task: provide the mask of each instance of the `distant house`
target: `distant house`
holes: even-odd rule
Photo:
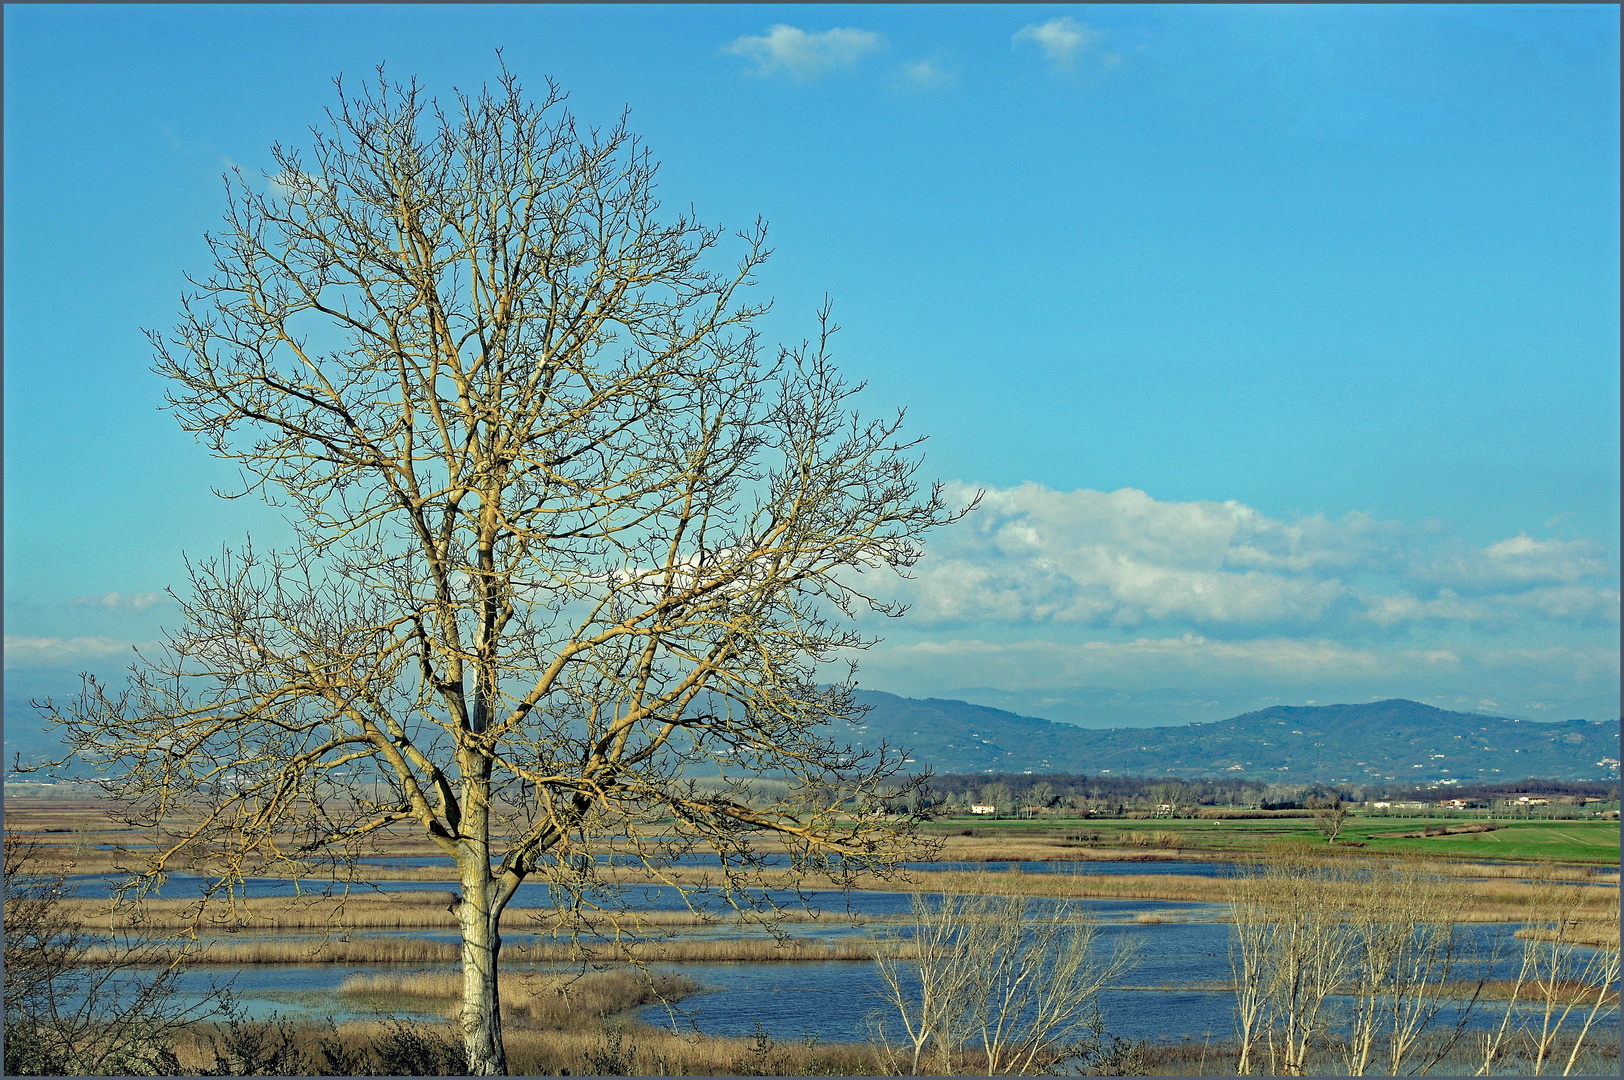
[[[1519,805],[1536,806],[1546,806],[1550,805],[1550,800],[1546,798],[1540,797],[1520,796],[1517,801]]]
[[[991,805],[979,804],[972,804],[971,810],[972,814],[979,815],[985,814],[991,815],[996,813],[996,807]]]
[[[1442,801],[1438,804],[1440,808],[1461,809],[1469,808],[1467,800],[1457,798],[1449,800]]]

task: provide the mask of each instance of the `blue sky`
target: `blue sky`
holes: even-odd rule
[[[981,512],[938,539],[915,581],[897,586],[916,608],[865,661],[864,684],[901,693],[1058,700],[1082,687],[1185,695],[1167,720],[1212,719],[1254,704],[1406,697],[1532,716],[1617,716],[1619,693],[1619,35],[1617,7],[1268,8],[1130,7],[50,7],[5,8],[5,696],[62,690],[75,670],[115,671],[176,612],[161,590],[184,585],[183,555],[287,538],[274,509],[210,495],[232,478],[165,415],[142,329],[172,325],[186,274],[207,269],[203,235],[223,213],[222,170],[266,168],[271,143],[301,144],[334,97],[331,78],[364,79],[379,62],[443,95],[495,78],[495,50],[528,86],[555,78],[582,120],[608,125],[624,110],[659,160],[666,204],[736,228],[767,218],[775,251],[760,286],[777,301],[766,332],[798,340],[825,292],[835,300],[844,370],[867,382],[871,411],[907,406],[910,429],[929,436],[927,472],[989,496]]]

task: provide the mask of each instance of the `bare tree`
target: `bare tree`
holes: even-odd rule
[[[1000,813],[1013,807],[1013,796],[1008,785],[1002,782],[995,782],[983,786],[981,790],[982,802],[994,806]]]
[[[1334,842],[1342,830],[1349,815],[1349,808],[1335,795],[1323,799],[1309,798],[1307,805],[1313,812],[1315,827],[1330,842]]]
[[[1465,916],[1462,900],[1435,877],[1387,867],[1332,867],[1316,861],[1305,847],[1277,858],[1272,864],[1237,874],[1227,885],[1231,914],[1231,962],[1235,977],[1240,1074],[1260,1066],[1258,1047],[1266,1044],[1272,1071],[1297,1076],[1309,1070],[1311,1053],[1339,1050],[1348,1075],[1364,1075],[1376,1064],[1389,1074],[1427,1073],[1460,1042],[1498,956],[1495,950],[1471,946],[1459,927]]]
[[[826,722],[859,718],[851,677],[830,686],[827,665],[873,643],[852,621],[863,610],[899,615],[873,588],[874,570],[908,570],[926,530],[953,518],[936,488],[919,491],[916,453],[895,420],[861,422],[830,358],[827,308],[815,343],[768,353],[752,327],[765,308],[743,298],[767,252],[763,226],[741,234],[742,257],[726,272],[716,268],[721,232],[683,216],[661,218],[650,155],[625,129],[579,130],[556,88],[533,104],[513,79],[440,110],[415,85],[388,84],[380,70],[375,88],[340,98],[307,153],[277,146],[267,185],[230,177],[226,229],[210,237],[215,269],[188,294],[177,330],[150,336],[181,425],[242,471],[242,490],[286,508],[298,538],[291,550],[265,555],[251,548],[192,563],[183,624],[115,696],[93,680],[73,704],[48,708],[79,756],[98,763],[138,824],[165,833],[143,876],[159,882],[180,852],[205,860],[227,894],[246,872],[306,875],[318,854],[341,876],[371,837],[409,824],[457,864],[465,991],[461,1019],[473,1072],[506,1072],[496,978],[502,914],[524,881],[546,881],[561,906],[590,911],[609,837],[664,880],[667,856],[697,844],[721,854],[733,904],[762,861],[749,838],[769,832],[787,844],[795,871],[888,873],[918,840],[911,822],[877,813],[903,759],[886,748],[860,754],[826,734]],[[772,772],[795,780],[789,796],[756,808],[732,791],[685,788],[683,767],[707,760],[730,779]]]

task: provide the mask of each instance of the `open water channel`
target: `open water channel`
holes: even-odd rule
[[[1234,993],[1218,988],[1232,979],[1225,905],[1144,900],[1092,900],[1075,906],[1101,924],[1100,947],[1105,955],[1122,943],[1135,949],[1137,963],[1121,984],[1101,996],[1108,1032],[1132,1039],[1226,1041],[1234,1032]],[[666,968],[698,980],[704,991],[683,1001],[676,1013],[655,1005],[639,1010],[640,1020],[721,1035],[749,1035],[759,1023],[776,1040],[798,1040],[815,1034],[821,1043],[867,1040],[869,1016],[880,1006],[878,977],[871,962],[822,961],[771,963],[687,963]],[[343,1020],[377,1015],[357,1008],[336,991],[348,976],[376,973],[377,967],[331,964],[247,965],[239,971],[201,964],[185,974],[181,992],[202,999],[218,983],[227,983],[249,1015]],[[871,931],[852,920],[873,921],[908,913],[911,901],[906,892],[810,892],[802,899],[820,918],[785,926],[793,936],[831,940]],[[1219,874],[1227,871],[1222,864],[1168,861],[1017,864],[1024,873]],[[522,885],[505,920],[504,943],[516,947],[537,938],[525,930],[530,916],[551,905],[544,885]],[[675,889],[659,887],[626,890],[625,900],[645,910],[681,910],[685,904]],[[1504,948],[1515,925],[1464,925],[1472,949]],[[682,937],[737,937],[766,932],[731,924],[682,930]],[[248,879],[248,896],[291,895],[295,886],[283,879]],[[453,882],[386,881],[377,886],[387,891],[454,891]],[[352,932],[455,942],[454,931],[368,931]],[[162,891],[166,897],[194,893],[202,879],[173,874]],[[1015,864],[932,863],[917,869],[1003,871]],[[107,895],[106,880],[79,879],[81,897]],[[391,971],[451,971],[454,965],[390,966]],[[300,936],[236,934],[229,939],[240,942],[263,936],[291,942]],[[1496,1023],[1501,1010],[1490,1005],[1475,1022]],[[396,860],[390,866],[422,866],[441,860]],[[503,969],[515,973],[541,970],[510,962]],[[779,902],[792,909],[804,902],[783,894]],[[1495,975],[1508,975],[1509,958]]]

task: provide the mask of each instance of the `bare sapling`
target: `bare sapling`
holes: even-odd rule
[[[87,932],[69,904],[74,890],[68,879],[72,864],[53,865],[37,842],[9,832],[4,835],[4,984],[5,1074],[142,1075],[178,1069],[173,1050],[174,1038],[192,1022],[218,1011],[217,999],[188,1000],[176,995],[187,952],[178,944],[143,932],[137,919],[105,934]]]
[[[888,1060],[897,1063],[888,1016],[892,1009],[900,1026],[901,1048],[909,1075],[920,1075],[922,1067],[942,1076],[951,1073],[958,1050],[968,1036],[967,1020],[979,967],[990,948],[995,923],[987,911],[995,898],[988,896],[965,897],[946,895],[935,903],[916,893],[912,898],[912,914],[905,928],[876,936],[876,962],[887,1012],[874,1018],[875,1034]]]
[[[1576,940],[1581,921],[1582,894],[1577,890],[1548,889],[1530,912],[1538,915],[1523,927],[1525,980],[1536,1015],[1527,1022],[1527,1037],[1533,1051],[1532,1074],[1541,1076],[1551,1059],[1562,1030],[1576,1009],[1584,1019],[1575,1038],[1562,1075],[1569,1075],[1596,1020],[1617,1013],[1620,954],[1617,940],[1592,947]],[[1619,902],[1615,893],[1610,910],[1603,917],[1618,926]]]
[[[1379,868],[1350,879],[1349,922],[1354,953],[1350,977],[1350,1022],[1342,1056],[1350,1075],[1364,1075],[1380,1050],[1381,1066],[1390,1076],[1410,1071],[1426,1072],[1455,1046],[1477,1001],[1493,958],[1472,954],[1459,928],[1464,904],[1443,879],[1408,871]],[[1445,1037],[1430,1039],[1440,1016],[1453,1014],[1453,1022]]]
[[[1231,926],[1229,957],[1236,991],[1237,1042],[1239,1051],[1237,1070],[1240,1075],[1249,1075],[1254,1064],[1253,1052],[1261,1036],[1266,995],[1266,973],[1265,948],[1271,941],[1270,910],[1266,902],[1269,892],[1262,875],[1254,872],[1244,872],[1226,882],[1227,899],[1230,908]]]
[[[1098,1006],[1099,994],[1134,965],[1132,943],[1121,938],[1107,955],[1101,955],[1098,926],[1067,903],[1056,904],[1052,911],[1038,915],[1036,905],[1022,897],[945,897],[936,905],[916,895],[912,924],[906,931],[880,937],[877,958],[888,1009],[895,1009],[904,1035],[903,1052],[908,1069],[917,1075],[927,1061],[935,1074],[950,1074],[968,1055],[981,1054],[986,1075],[1019,1075],[1048,1071],[1066,1060],[1090,1061],[1100,1055],[1103,1025]],[[876,1024],[883,1044],[887,1042],[884,1016]]]
[[[1342,990],[1351,962],[1351,934],[1345,915],[1341,873],[1326,869],[1302,853],[1286,853],[1261,870],[1244,871],[1231,888],[1231,907],[1236,927],[1232,941],[1232,962],[1237,968],[1237,1000],[1242,1048],[1242,1070],[1257,1065],[1252,1050],[1259,1042],[1267,1048],[1271,1072],[1284,1075],[1302,1075],[1308,1068],[1309,1056],[1330,1024],[1328,1001]]]

